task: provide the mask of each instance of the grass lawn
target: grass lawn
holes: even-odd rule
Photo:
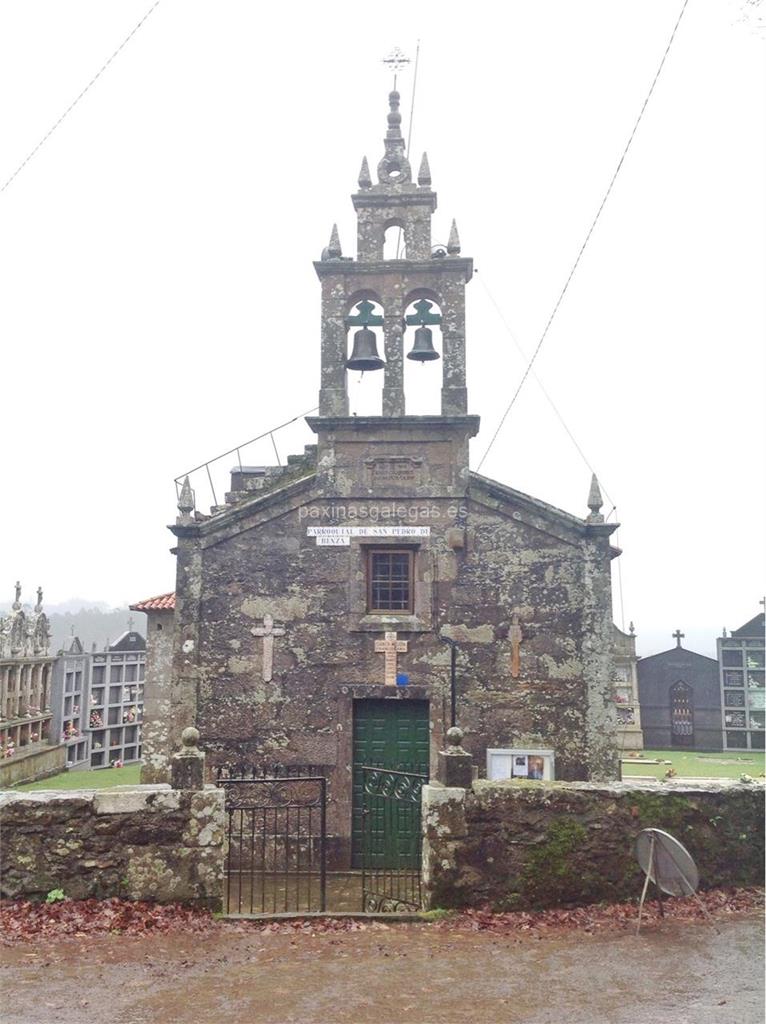
[[[139,785],[140,764],[132,764],[121,768],[108,768],[86,771],[67,771],[42,780],[14,787],[14,791],[59,790],[102,789],[122,785]]]
[[[657,759],[671,761],[678,777],[737,778],[744,772],[755,778],[765,775],[764,752],[756,751],[736,751],[701,753],[674,750],[644,750],[645,760]],[[119,768],[111,768],[89,771],[69,771],[43,780],[14,787],[15,791],[94,789],[110,788],[115,786],[140,784],[140,764],[135,764]],[[627,780],[634,776],[653,776],[661,780],[670,766],[663,764],[636,764],[623,764],[623,778]]]
[[[756,778],[764,774],[764,751],[733,751],[700,753],[691,751],[667,750],[646,750],[642,752],[646,759],[657,759],[670,761],[678,777],[737,778],[744,773]],[[624,779],[639,775],[663,778],[670,765],[639,764],[635,763],[622,765]]]

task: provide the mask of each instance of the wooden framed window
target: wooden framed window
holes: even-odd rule
[[[382,548],[367,550],[367,613],[404,614],[413,614],[413,582],[414,552],[410,550]]]

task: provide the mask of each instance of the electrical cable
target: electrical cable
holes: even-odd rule
[[[416,55],[414,64],[413,85],[406,150],[406,155],[409,159],[414,117],[415,101],[419,60],[420,40],[418,40],[416,46]],[[396,250],[396,259],[399,259],[400,249],[402,238],[402,230],[401,226],[398,230]]]
[[[150,16],[162,0],[155,0],[155,2],[99,70],[67,108],[53,125],[0,188],[0,193],[4,192],[17,176],[36,154],[82,98],[98,79]]]
[[[684,0],[681,9],[650,87],[608,186],[562,289],[555,303],[544,329],[513,396],[502,417],[477,467],[478,472],[493,446],[530,373],[533,366],[584,253],[621,169],[663,68],[689,0]]]
[[[543,384],[538,374],[532,369],[532,375],[572,443],[588,469],[598,478],[598,475],[568,425],[553,399]],[[508,334],[522,357],[526,359],[527,355],[510,326],[502,310],[489,288],[483,275],[479,275],[480,283],[495,309]],[[624,633],[625,627],[624,605],[621,560],[617,560],[617,577],[621,627]],[[612,507],[606,517],[607,522],[618,507],[599,478],[599,485],[604,495]],[[615,544],[619,548],[619,528],[615,534]]]

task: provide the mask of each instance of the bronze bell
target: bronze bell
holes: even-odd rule
[[[355,332],[351,356],[346,363],[346,368],[354,370],[369,371],[381,369],[385,364],[378,354],[375,332],[366,327]]]
[[[411,351],[407,354],[407,358],[421,362],[436,360],[440,358],[439,353],[433,348],[432,332],[428,326],[419,326],[415,333],[414,343]]]

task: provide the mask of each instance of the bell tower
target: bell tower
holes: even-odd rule
[[[357,258],[344,257],[336,225],[321,258],[314,266],[322,288],[321,325],[321,381],[318,416],[307,420],[319,436],[319,459],[342,433],[366,431],[370,445],[376,432],[379,440],[418,435],[423,443],[444,432],[451,433],[460,450],[456,466],[457,477],[468,480],[468,439],[478,431],[478,417],[467,415],[465,339],[465,287],[473,275],[473,260],[461,256],[458,232],[453,219],[447,246],[432,246],[431,218],[437,206],[427,155],[423,154],[415,183],[401,130],[400,95],[395,89],[390,93],[384,149],[373,183],[366,156],[362,161],[357,192],[351,197],[357,217]],[[428,365],[423,372],[441,372],[441,413],[407,417],[404,384],[405,344],[412,344],[406,357]],[[382,372],[384,376],[380,416],[349,417],[348,371]],[[394,257],[385,251],[386,233],[394,228],[400,240]],[[442,356],[433,348],[431,327],[438,325],[442,336]],[[379,336],[382,343],[382,356],[376,348]]]

